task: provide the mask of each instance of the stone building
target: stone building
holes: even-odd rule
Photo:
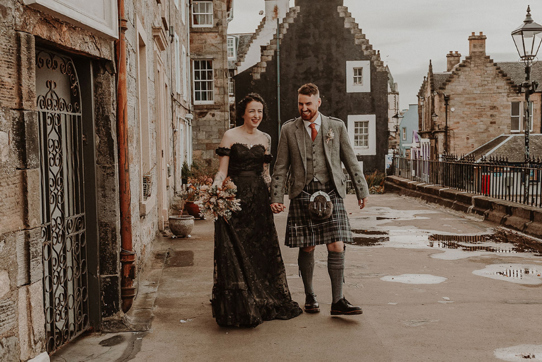
[[[486,37],[483,33],[477,34],[473,33],[469,38],[469,55],[462,60],[459,52],[450,52],[447,56],[447,72],[434,72],[430,61],[429,69],[418,94],[419,129],[422,143],[426,141],[430,143],[430,158],[435,159],[446,152],[458,155],[464,155],[485,144],[502,134],[519,134],[524,132],[523,113],[525,97],[520,87],[526,76],[523,62],[501,62],[497,63],[486,54]],[[542,125],[541,120],[541,95],[540,90],[531,95],[532,110],[531,115],[531,132],[540,133]],[[532,69],[531,79],[538,81],[542,80],[542,67],[537,63]]]
[[[230,112],[228,86],[229,75],[227,49],[227,29],[233,13],[233,0],[195,1],[191,1],[190,48],[192,67],[192,92],[194,119],[192,128],[193,134],[193,153],[194,159],[204,160],[208,163],[216,159],[215,150],[219,145],[224,132],[230,128]]]
[[[138,286],[134,278],[145,266],[157,232],[164,227],[170,199],[178,188],[182,162],[190,159],[191,100],[189,76],[189,0],[134,1],[100,0],[83,2],[72,0],[0,0],[0,361],[27,360],[53,352],[89,329],[99,330],[122,324]],[[121,169],[126,171],[128,189],[121,185]],[[119,124],[121,110],[126,122],[125,130]],[[125,247],[125,234],[130,234],[129,249]],[[126,213],[122,214],[123,199],[128,200]],[[120,135],[124,132],[126,136],[124,146]]]
[[[258,50],[260,55],[258,63],[250,66],[235,77],[236,102],[252,91],[260,93],[266,101],[269,109],[270,119],[259,127],[272,137],[272,153],[276,154],[280,126],[286,121],[298,116],[297,101],[297,90],[303,83],[312,82],[320,87],[322,102],[321,113],[342,119],[346,123],[354,149],[366,173],[375,170],[385,171],[385,158],[388,151],[388,72],[381,59],[379,53],[371,45],[341,0],[295,0],[295,6],[288,11],[279,26],[279,39],[275,34],[267,45]]]

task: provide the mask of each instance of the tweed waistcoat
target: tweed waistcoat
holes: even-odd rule
[[[306,161],[307,169],[305,183],[306,186],[315,178],[322,183],[330,182],[330,176],[326,164],[326,160],[324,150],[322,132],[318,132],[317,136],[314,142],[311,139],[307,132],[304,132]]]

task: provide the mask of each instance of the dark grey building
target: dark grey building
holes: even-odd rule
[[[291,8],[279,27],[280,43],[277,47],[277,35],[266,47],[262,47],[260,62],[235,76],[235,97],[237,102],[248,93],[253,91],[261,94],[267,102],[270,112],[270,120],[260,126],[261,130],[270,134],[273,140],[272,151],[275,155],[278,142],[279,124],[298,116],[297,103],[297,90],[303,84],[309,82],[317,84],[320,89],[322,101],[321,113],[342,119],[347,125],[352,143],[365,172],[376,170],[385,171],[385,156],[388,150],[388,73],[380,57],[379,52],[375,51],[341,0],[296,0],[295,7]],[[277,75],[280,68],[280,83]],[[277,101],[280,92],[280,103]]]

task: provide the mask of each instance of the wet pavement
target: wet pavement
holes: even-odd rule
[[[345,297],[353,303],[362,305],[364,312],[362,316],[330,317],[331,294],[327,266],[327,253],[324,246],[317,247],[314,282],[322,312],[316,315],[304,314],[290,321],[269,321],[253,329],[226,329],[218,327],[212,318],[209,300],[211,295],[213,259],[213,226],[211,221],[198,221],[190,239],[157,238],[154,247],[159,256],[148,271],[151,277],[141,281],[141,297],[151,299],[151,329],[146,331],[89,335],[78,340],[56,354],[52,361],[327,361],[333,360],[356,361],[542,361],[542,258],[539,240],[499,228],[478,218],[394,194],[370,196],[368,207],[362,211],[356,210],[356,200],[350,194],[346,200],[356,244],[347,247]],[[297,271],[297,250],[283,247],[286,213],[275,216],[292,297],[301,304],[304,300],[302,283]]]

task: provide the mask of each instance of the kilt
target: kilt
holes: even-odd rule
[[[330,182],[323,184],[313,181],[302,191],[300,195],[290,201],[285,240],[285,245],[289,247],[305,247],[326,244],[341,241],[348,243],[353,242],[351,230],[347,214],[343,200],[338,194]],[[318,191],[323,191],[328,193],[331,199],[333,206],[333,213],[329,219],[321,221],[315,221],[310,217],[308,209],[311,194]]]

